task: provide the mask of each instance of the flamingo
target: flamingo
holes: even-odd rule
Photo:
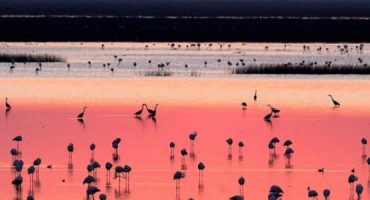
[[[34,198],[32,194],[30,194],[27,196],[27,200],[34,200]]]
[[[98,188],[94,186],[89,186],[91,187],[88,187],[86,191],[87,196],[87,200],[88,198],[89,200],[91,195],[93,200],[94,200],[94,197],[95,193],[100,192],[100,188],[99,190]]]
[[[363,148],[362,146],[363,154],[365,157],[366,155],[366,151],[367,139],[366,138],[362,138],[361,141]]]
[[[19,144],[23,139],[21,135],[18,135],[14,137],[13,140],[14,141],[18,142],[17,143],[17,152],[19,152]]]
[[[106,200],[107,198],[108,197],[104,194],[100,194],[99,196],[99,200]]]
[[[312,190],[309,186],[307,189],[308,193],[308,197],[314,199],[318,199],[318,193],[314,190]]]
[[[228,158],[230,159],[232,156],[232,149],[233,139],[232,138],[228,138],[226,141],[228,145]]]
[[[185,176],[185,174],[179,171],[176,171],[173,177],[173,180],[177,181],[176,182],[176,199],[179,200],[180,198],[180,180],[184,178]]]
[[[134,114],[136,117],[140,117],[141,113],[142,114],[144,107],[145,105],[146,107],[146,104],[142,104],[142,106],[140,110],[134,113]]]
[[[255,102],[256,100],[257,102],[257,90],[255,90],[254,97],[253,96]]]
[[[88,185],[89,188],[91,183],[96,182],[96,180],[93,176],[89,175],[85,177],[83,181],[83,185],[86,184]]]
[[[245,181],[244,177],[240,177],[238,180],[238,184],[240,185],[240,196],[244,196],[243,193],[243,187],[245,183]]]
[[[241,140],[238,144],[239,148],[239,157],[240,159],[243,158],[243,154],[242,150],[244,146],[244,144]]]
[[[170,155],[170,159],[173,160],[174,158],[174,153],[175,143],[174,142],[170,142],[169,146],[170,146],[171,151]]]
[[[39,177],[39,168],[41,164],[42,161],[41,158],[36,158],[33,162],[33,164],[36,168],[36,179],[40,178]]]
[[[121,166],[116,166],[115,170],[115,174],[114,179],[118,178],[119,182],[119,189],[120,187],[120,177],[121,179],[120,173],[124,173],[124,168]]]
[[[81,113],[77,115],[77,119],[83,119],[85,112],[85,111],[87,107],[84,107],[82,112]]]
[[[335,98],[331,97],[333,96],[329,94],[328,96],[330,97],[334,105],[334,107],[337,107],[335,108],[340,107],[340,103],[337,101],[333,99]]]
[[[96,147],[97,146],[93,143],[89,145],[91,146],[89,147],[91,152],[91,159],[89,160],[94,161],[94,151]]]
[[[330,191],[329,189],[324,189],[323,191],[323,195],[325,199],[326,200],[328,200],[329,197],[331,192]]]
[[[119,157],[118,152],[118,148],[121,141],[121,138],[116,138],[114,141],[113,139],[112,146],[115,150],[115,152],[113,156],[114,161],[115,160],[118,160]]]
[[[269,192],[270,192],[269,196],[269,200],[276,200],[283,195],[284,192],[283,191],[280,186],[274,185],[273,184],[270,188]]]
[[[21,175],[19,175],[13,179],[12,184],[17,188],[15,189],[19,190],[23,181],[23,179]]]
[[[106,162],[105,166],[106,170],[106,180],[107,184],[110,184],[110,171],[113,166],[113,164],[109,162]]]
[[[10,153],[12,156],[12,161],[14,162],[16,159],[18,155],[18,151],[16,149],[12,149],[11,148]]]
[[[361,195],[363,191],[363,188],[362,184],[357,184],[356,186],[357,200],[360,200],[361,199]]]
[[[129,165],[125,165],[123,168],[124,177],[126,180],[126,191],[128,192],[130,191],[129,187],[130,189],[129,184],[129,173],[130,173],[132,169]]]
[[[11,110],[12,108],[12,106],[8,103],[8,99],[6,96],[5,101],[5,106],[7,111]]]
[[[235,196],[230,197],[230,200],[244,200],[244,197],[239,195],[235,195]]]
[[[30,176],[30,186],[32,192],[33,180],[33,175],[35,171],[35,167],[33,165],[31,166],[27,169],[27,172]]]
[[[194,157],[194,142],[197,136],[197,132],[195,130],[194,132],[189,134],[190,146],[190,156],[193,157]]]
[[[200,162],[199,162],[198,166],[199,174],[199,180],[198,187],[201,187],[203,183],[203,171],[205,168],[205,167],[204,163]]]
[[[358,181],[358,177],[353,174],[354,173],[354,169],[352,169],[352,173],[348,178],[348,182],[350,185],[350,196],[353,196],[354,184],[354,182]]]
[[[185,157],[188,155],[187,151],[185,148],[180,151],[182,157],[181,158],[181,169],[185,170],[187,168],[186,163]]]
[[[71,143],[69,143],[67,147],[67,151],[69,152],[69,164],[72,164],[72,154],[74,150],[74,145]]]
[[[286,140],[283,144],[283,146],[286,146],[288,148],[293,144],[291,140]]]

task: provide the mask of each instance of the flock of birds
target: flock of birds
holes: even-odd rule
[[[299,62],[288,62],[276,65],[293,66],[315,66],[319,67],[321,66],[330,67],[334,65],[337,60],[327,60],[321,64],[316,61],[302,60]],[[218,66],[224,62],[225,66],[229,68],[233,66],[237,67],[241,66],[242,67],[250,65],[256,65],[258,59],[254,58],[249,62],[243,58],[241,58],[235,61],[227,60],[229,61],[223,61],[223,60],[219,58],[215,61]],[[354,52],[357,56],[363,54],[364,44],[360,44],[355,46],[356,47],[351,47],[345,44],[346,45],[337,45],[336,50],[342,55],[349,55]],[[100,65],[105,69],[107,68],[113,73],[117,69],[123,65],[123,58],[117,55],[113,55],[113,62],[105,62]],[[209,51],[213,46],[217,46],[211,43],[207,44],[207,43],[202,44],[200,43],[194,43],[185,45],[186,50],[200,50],[203,48]],[[157,67],[160,72],[164,72],[164,69],[170,67],[171,63],[170,61],[162,61],[156,64]],[[178,50],[183,49],[182,44],[168,43],[170,50]],[[368,65],[362,57],[358,57],[357,61],[354,65],[359,66],[367,67]],[[312,53],[310,46],[306,45],[302,45],[302,51],[304,54],[308,54]],[[42,71],[43,63],[39,62],[40,63],[36,63],[35,73],[38,74]],[[325,51],[327,53],[329,52],[329,48],[320,46],[316,50],[317,53],[320,54]],[[135,61],[126,65],[135,69],[139,66],[139,62]],[[202,66],[205,68],[213,61],[205,60],[205,61],[196,65]],[[218,46],[221,51],[225,45],[229,49],[233,46],[230,44],[227,45],[219,42]],[[16,64],[14,61],[10,63],[10,73],[16,69]],[[94,64],[90,59],[87,63],[87,67],[91,68]],[[66,64],[68,71],[73,67],[71,63]],[[148,67],[151,67],[153,60],[147,60]],[[183,65],[185,69],[189,68],[191,64],[185,63]],[[282,51],[287,51],[287,46],[288,45],[284,44]],[[265,46],[263,50],[267,51],[271,48],[269,46]],[[145,45],[144,49],[147,50],[149,49],[149,45]],[[105,49],[105,45],[101,44],[101,49]],[[242,43],[242,47],[246,45],[245,43]],[[352,62],[346,65],[353,65]],[[153,46],[157,46],[154,42]],[[23,64],[25,65],[28,63],[24,62]],[[198,75],[200,73],[192,73]],[[236,50],[241,50],[237,47]],[[241,54],[241,51],[237,52]],[[140,64],[142,66],[145,64]]]
[[[95,144],[90,144],[91,157],[90,162],[86,167],[88,174],[81,183],[87,185],[86,192],[87,199],[94,198],[95,194],[99,193],[100,189],[92,184],[97,182],[97,169],[101,168],[101,164],[94,159]],[[21,152],[19,146],[23,139],[20,134],[12,139],[16,143],[16,147],[11,149],[10,153],[12,157],[12,167],[15,172],[15,176],[12,182],[18,192],[21,190],[21,186],[23,182],[23,178],[21,173],[23,169],[24,163],[19,157]],[[184,170],[187,170],[186,159],[188,152],[185,148],[180,150],[181,156],[181,170],[174,172],[173,179],[176,183],[176,199],[180,199],[180,180],[185,178]],[[30,178],[30,193],[26,200],[34,200],[33,193],[34,173],[36,177],[36,182],[40,180],[39,173],[39,168],[42,162],[41,158],[36,158],[32,164],[27,169],[27,173]],[[121,178],[125,180],[125,191],[129,192],[130,188],[129,175],[132,170],[131,166],[127,165],[122,166],[118,165],[114,167],[114,179],[118,179],[120,189]],[[360,200],[363,190],[363,186],[359,183],[354,186],[358,179],[355,173],[355,169],[352,169],[348,179],[350,185],[350,189],[352,196],[355,190],[357,195],[357,199]],[[281,199],[284,193],[283,189],[277,185],[272,185],[269,191],[268,200],[276,200]],[[150,117],[155,118],[157,114],[157,110],[158,104],[155,105],[154,109],[149,109],[146,104],[142,104],[141,109],[134,113],[134,117],[141,117],[145,109]],[[230,197],[231,200],[244,200],[244,195],[243,188],[246,182],[244,177],[240,177],[237,181],[240,187],[240,194]],[[288,139],[282,145],[286,147],[284,155],[288,160],[289,167],[290,159],[294,153],[292,146],[293,142]],[[278,137],[273,137],[268,144],[271,158],[276,157],[276,147],[280,140]],[[118,147],[121,142],[121,138],[117,138],[112,141],[112,148],[114,149],[113,158],[114,162],[119,159]],[[269,104],[270,113],[263,118],[266,121],[270,122],[272,117],[279,115],[280,110]],[[105,163],[106,175],[106,183],[110,185],[111,172],[114,166],[110,161]],[[197,131],[189,134],[190,146],[190,157],[194,155],[194,142],[198,135]],[[199,181],[198,186],[202,188],[203,182],[203,172],[206,168],[205,163],[199,162],[198,166],[199,174]],[[71,143],[67,145],[67,150],[69,155],[68,164],[69,169],[73,168],[72,156],[74,151],[74,145]],[[314,199],[318,199],[319,193],[310,187],[307,187],[307,197]],[[232,138],[228,138],[226,142],[228,146],[228,158],[232,159],[232,146],[234,142]],[[243,159],[243,150],[244,144],[242,140],[238,143],[239,153],[239,158]],[[173,141],[169,145],[171,151],[169,159],[174,160],[174,149],[176,145]],[[327,200],[331,193],[330,189],[325,188],[322,193],[323,197]],[[87,107],[84,107],[82,112],[77,115],[77,120],[83,120],[85,113]],[[367,144],[367,139],[362,137],[361,142],[363,146],[363,155],[366,155],[365,148]],[[7,98],[5,98],[5,108],[8,113],[12,108]],[[330,97],[335,108],[339,107],[340,103],[334,99],[332,95],[327,95]],[[107,199],[106,194],[100,193],[98,198],[101,200]],[[247,103],[243,101],[241,104],[244,111],[247,107]],[[257,89],[253,97],[254,101],[257,101]],[[324,173],[325,169],[321,167],[317,172]],[[367,160],[370,170],[370,156]],[[47,168],[52,169],[52,164],[48,164]],[[188,200],[194,200],[192,197]]]

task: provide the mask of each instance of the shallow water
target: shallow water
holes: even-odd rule
[[[10,183],[15,173],[10,167],[11,157],[8,151],[16,145],[11,139],[20,133],[23,137],[20,147],[26,167],[37,157],[44,159],[40,171],[40,184],[34,183],[34,194],[37,199],[84,199],[86,186],[82,185],[83,178],[87,175],[86,167],[90,159],[89,144],[96,143],[95,159],[103,165],[107,161],[112,161],[112,140],[117,137],[122,137],[122,143],[119,148],[120,159],[116,164],[122,165],[129,164],[133,169],[130,175],[130,192],[125,192],[124,179],[119,190],[118,180],[111,180],[111,185],[107,187],[104,167],[98,170],[98,187],[112,199],[175,199],[175,182],[172,178],[174,172],[180,169],[180,148],[190,148],[188,134],[194,131],[198,132],[194,148],[195,158],[186,158],[187,165],[186,176],[181,182],[181,199],[225,199],[240,192],[237,180],[241,175],[245,177],[244,195],[248,199],[266,199],[271,184],[278,184],[285,190],[284,199],[305,199],[307,186],[317,190],[322,200],[321,191],[328,187],[332,192],[332,199],[347,199],[350,195],[350,189],[347,178],[354,167],[360,183],[364,185],[363,199],[368,199],[370,195],[369,169],[363,157],[361,138],[370,136],[369,131],[370,109],[369,111],[370,80],[348,80],[322,79],[316,80],[253,78],[249,79],[177,78],[143,78],[113,79],[105,78],[93,79],[70,78],[66,79],[50,78],[41,79],[37,78],[13,78],[1,79],[0,92],[10,98],[13,109],[9,112],[0,116],[0,155],[0,171],[3,197],[7,199],[16,199],[17,195],[15,189]],[[158,115],[155,121],[145,115],[141,119],[133,118],[132,113],[139,109],[142,102],[147,102],[150,108],[159,102]],[[267,123],[262,119],[269,111],[266,106],[269,102],[282,110],[279,118],[273,118],[272,123]],[[277,148],[278,157],[273,160],[267,147],[268,141],[275,136],[279,137],[281,141]],[[283,156],[285,148],[281,145],[287,139],[292,139],[294,152],[290,162]],[[203,187],[199,188],[197,165],[200,161],[206,164]],[[66,147],[70,142],[74,143],[73,170],[68,169],[68,154]],[[21,173],[24,178],[21,197],[24,199],[29,191],[29,178],[25,170]],[[226,139],[230,137],[234,139],[232,160],[228,160]],[[334,96],[343,106],[335,110],[327,96],[328,92],[334,92]],[[74,119],[84,105],[88,106],[84,124]],[[176,143],[175,159],[171,162],[169,144],[172,140]],[[244,140],[243,159],[239,160],[237,143]],[[244,100],[248,102],[248,110],[241,110],[239,103]],[[254,88],[258,89],[258,99],[255,103],[252,99]],[[320,167],[326,168],[324,175],[316,171]],[[53,164],[53,169],[46,169],[47,164]],[[369,155],[369,146],[364,152]]]
[[[349,48],[349,54],[345,54],[341,53],[337,46],[343,47],[343,44],[310,43],[306,44],[296,43],[290,43],[285,45],[284,43],[212,43],[212,47],[207,43],[201,43],[200,51],[197,47],[190,47],[191,43],[175,43],[175,49],[171,48],[170,43],[82,43],[0,43],[0,53],[10,53],[49,54],[59,55],[66,59],[66,63],[43,63],[42,71],[37,74],[34,72],[39,63],[15,63],[15,69],[11,74],[9,68],[11,63],[0,63],[0,77],[120,77],[145,76],[145,72],[158,70],[157,64],[169,62],[169,65],[164,68],[166,72],[172,72],[174,76],[183,76],[188,77],[192,76],[211,77],[239,77],[241,76],[230,74],[238,62],[241,65],[240,59],[243,59],[246,65],[255,64],[300,63],[303,59],[306,63],[311,62],[316,62],[320,65],[324,65],[325,61],[331,61],[336,65],[360,65],[358,58],[364,59],[362,64],[370,62],[370,51],[368,48],[368,44],[364,44],[364,48],[362,52],[357,51],[356,48],[359,44],[346,44]],[[310,51],[303,52],[303,45],[310,46]],[[111,63],[111,65],[104,68],[103,64]],[[70,70],[67,69],[67,62],[71,65]],[[322,52],[317,51],[318,47],[322,47]],[[122,62],[118,64],[118,58],[122,58]],[[110,72],[110,68],[114,68],[114,72]],[[226,64],[229,60],[233,65]],[[88,65],[88,61],[91,61],[91,66]],[[203,65],[206,60],[208,65]],[[132,66],[135,61],[137,66]],[[100,47],[104,44],[104,50]],[[189,45],[188,50],[185,45]],[[188,68],[184,68],[187,63]],[[221,58],[221,62],[217,61]],[[151,59],[151,63],[147,62]],[[219,45],[222,45],[221,50]],[[264,48],[268,46],[267,50]]]
[[[37,156],[42,158],[39,181],[33,183],[33,192],[36,199],[86,199],[85,188],[82,182],[87,173],[86,167],[91,157],[89,147],[91,143],[96,143],[95,158],[102,166],[98,171],[98,181],[96,185],[111,199],[175,199],[175,182],[172,178],[175,171],[181,169],[180,149],[185,148],[190,152],[189,132],[198,131],[194,146],[194,157],[186,157],[185,178],[181,180],[181,199],[225,199],[239,193],[238,177],[245,176],[244,193],[246,199],[267,199],[269,187],[273,184],[280,185],[285,192],[283,200],[307,199],[307,186],[318,191],[322,200],[322,189],[329,188],[332,192],[331,199],[350,199],[350,187],[346,180],[354,167],[359,181],[364,187],[362,199],[370,199],[370,169],[364,159],[370,154],[368,146],[364,151],[360,141],[363,136],[370,140],[370,81],[369,76],[331,76],[271,75],[235,76],[227,73],[228,68],[222,65],[217,66],[217,58],[236,61],[241,58],[251,61],[256,56],[258,62],[283,62],[311,57],[316,60],[337,59],[341,62],[356,62],[358,54],[342,55],[335,51],[336,44],[309,44],[313,46],[325,45],[334,51],[326,55],[314,53],[302,54],[301,48],[303,44],[289,44],[286,51],[281,50],[284,44],[269,44],[269,51],[264,50],[265,44],[232,44],[231,49],[217,50],[170,50],[166,43],[159,43],[144,50],[145,43],[106,43],[104,51],[100,47],[101,43],[5,43],[0,48],[1,52],[22,53],[26,52],[59,54],[65,57],[72,67],[68,72],[65,63],[43,64],[43,70],[38,74],[34,74],[35,63],[25,65],[17,63],[13,73],[9,73],[9,63],[0,63],[0,98],[8,97],[13,109],[7,112],[1,107],[0,125],[0,168],[2,199],[24,199],[31,190],[27,168]],[[129,164],[133,169],[130,175],[130,192],[126,192],[123,179],[119,188],[118,180],[111,180],[111,184],[107,186],[104,165],[107,160],[113,163],[111,141],[117,137],[122,137],[122,142],[119,148],[120,159],[115,165]],[[24,137],[20,147],[25,165],[22,174],[24,180],[21,194],[10,184],[15,175],[11,167],[12,158],[9,151],[17,145],[11,139],[19,133]],[[176,71],[175,77],[141,77],[138,71],[156,69],[156,64],[165,60],[171,61],[170,70]],[[158,102],[158,117],[153,121],[145,112],[141,120],[132,116],[145,101],[151,109]],[[114,63],[113,54],[123,58],[123,63],[112,73],[100,65],[109,61]],[[272,123],[264,122],[263,117],[269,112],[268,103],[282,110],[280,116],[272,119]],[[277,136],[281,141],[277,148],[277,158],[272,157],[267,146],[271,138]],[[285,148],[281,144],[287,139],[293,140],[294,153],[289,161],[284,155]],[[202,187],[198,187],[198,174],[197,165],[200,161],[206,165]],[[68,169],[68,158],[67,145],[72,142],[76,148],[73,154],[73,169]],[[84,106],[88,106],[84,123],[80,123],[75,117]],[[228,158],[228,146],[225,140],[230,137],[234,139],[232,160]],[[175,159],[170,161],[170,141],[176,142]],[[327,94],[332,94],[341,104],[340,108],[334,108]],[[244,141],[243,159],[239,159],[238,141]],[[189,70],[201,70],[201,77],[188,77]],[[129,66],[135,60],[142,69],[133,69]],[[361,56],[367,62],[369,54],[365,45],[365,50]],[[240,104],[244,100],[248,105],[247,110],[242,110]],[[258,101],[253,101],[254,90],[258,90]],[[188,71],[182,68],[185,62],[190,64]],[[152,66],[146,66],[148,59],[153,59]],[[205,59],[209,61],[207,68],[202,67]],[[321,167],[325,167],[325,173],[316,172]],[[89,69],[86,60],[91,60],[93,64]],[[53,169],[46,168],[52,163]]]

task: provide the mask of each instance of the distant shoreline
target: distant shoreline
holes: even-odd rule
[[[106,17],[55,17],[45,16],[43,17],[0,17],[0,37],[2,41],[41,42],[95,41],[152,42],[163,42],[174,41],[181,42],[185,41],[200,42],[213,42],[217,41],[234,42],[326,42],[330,43],[337,42],[370,42],[370,20],[367,18],[340,17],[342,18],[306,18],[298,17],[294,18],[278,17],[268,17],[218,18],[186,18],[170,17],[166,18],[162,17],[157,18],[143,17],[114,17],[110,18]]]

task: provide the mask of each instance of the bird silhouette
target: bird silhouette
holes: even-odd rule
[[[247,103],[246,102],[242,102],[241,105],[243,110],[245,110],[247,107]]]
[[[15,189],[19,190],[23,181],[23,179],[21,175],[19,175],[13,179],[12,184],[17,188]]]
[[[199,178],[198,187],[201,187],[203,184],[203,172],[205,168],[205,167],[204,163],[200,162],[199,161],[198,167],[197,165],[199,172]]]
[[[230,197],[230,200],[244,200],[244,197],[239,195],[235,195],[235,196]]]
[[[272,114],[274,113],[271,112],[265,116],[264,119],[266,122],[271,122]]]
[[[20,152],[19,149],[19,144],[23,139],[21,135],[18,135],[14,137],[13,140],[13,141],[17,142],[17,152],[19,153]]]
[[[255,90],[254,97],[253,96],[255,102],[256,100],[257,102],[257,90]]]
[[[94,182],[96,182],[96,180],[93,176],[89,175],[88,176],[84,178],[83,183],[83,184],[87,184],[88,186],[89,188],[90,186],[90,184]]]
[[[363,191],[363,187],[362,184],[357,184],[356,187],[357,200],[360,200],[361,199],[361,195]]]
[[[108,162],[107,161],[105,165],[106,171],[106,182],[108,186],[110,183],[110,170],[112,169],[113,165],[112,163]]]
[[[226,142],[228,145],[228,158],[231,159],[232,157],[232,149],[233,139],[232,138],[228,138],[226,141]]]
[[[239,150],[239,159],[242,159],[243,157],[243,150],[244,144],[241,140],[238,144]]]
[[[174,158],[174,153],[175,143],[174,142],[170,142],[169,146],[170,146],[171,151],[170,152],[170,159],[173,160]]]
[[[269,104],[267,105],[270,107],[271,111],[274,115],[274,116],[278,116],[278,115],[280,112],[280,110],[273,107]]]
[[[187,159],[185,159],[188,154],[186,149],[185,148],[180,151],[181,155],[181,169],[185,170],[187,169],[186,160]]]
[[[104,194],[100,194],[99,196],[99,200],[106,200],[107,198],[108,197]]]
[[[185,176],[185,174],[179,171],[176,171],[173,176],[173,180],[177,181],[176,182],[176,200],[179,200],[180,198],[180,180],[184,178]]]
[[[93,142],[91,145],[90,143],[89,149],[90,147],[91,155],[91,159],[90,160],[91,162],[94,161],[94,151],[96,147],[96,146]]]
[[[331,192],[330,191],[329,189],[324,189],[323,191],[323,195],[325,199],[326,200],[328,200],[329,197]]]
[[[145,105],[146,107],[146,104],[142,104],[142,106],[140,110],[134,113],[134,114],[136,117],[140,117],[141,113],[142,114],[144,107]]]
[[[244,177],[240,177],[238,180],[238,184],[240,185],[240,196],[244,196],[243,192],[243,188],[245,183],[245,181]]]
[[[157,113],[157,106],[160,104],[156,104],[154,110],[148,108],[147,105],[145,105],[150,117],[151,117],[155,118]]]
[[[12,108],[12,106],[8,103],[8,99],[6,96],[5,101],[5,107],[7,111],[11,110]]]
[[[314,190],[312,190],[309,186],[307,189],[308,193],[308,197],[314,199],[318,199],[318,193]]]
[[[84,107],[82,112],[77,115],[77,119],[83,119],[84,117],[85,111],[87,107]]]
[[[333,96],[329,94],[328,96],[330,97],[333,103],[334,107],[337,107],[335,108],[340,107],[340,103],[337,101],[333,99],[335,98],[331,97]]]
[[[89,186],[91,187],[88,187],[86,191],[87,196],[87,200],[88,198],[89,200],[91,195],[93,200],[94,200],[94,197],[95,193],[100,192],[100,188],[99,190],[98,188],[94,186]]]

